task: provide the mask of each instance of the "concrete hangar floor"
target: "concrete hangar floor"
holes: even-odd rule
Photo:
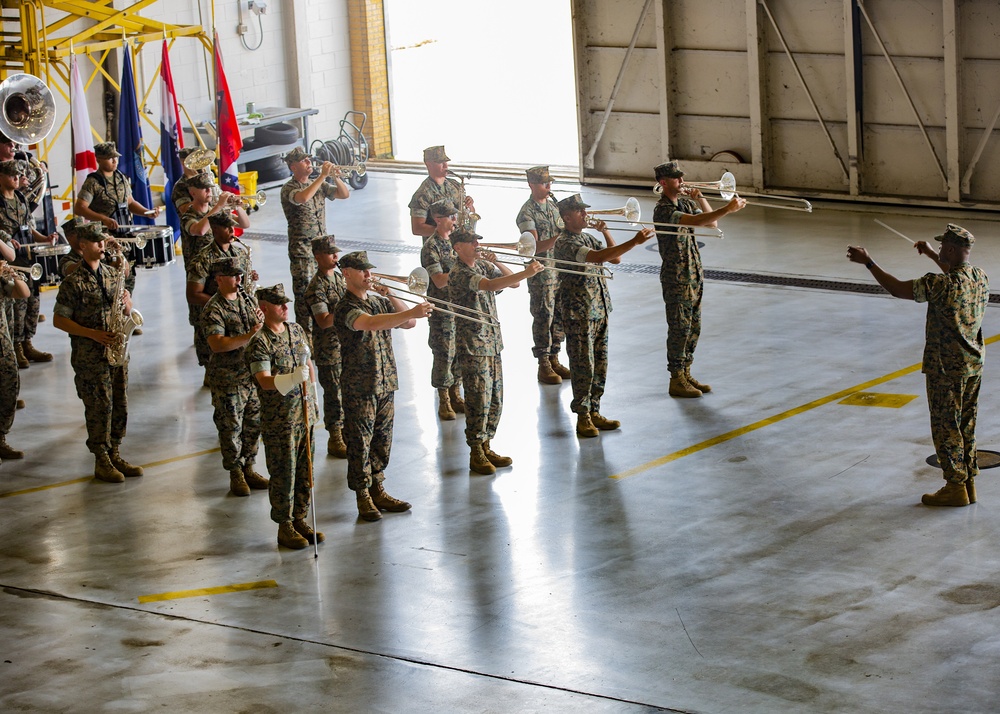
[[[387,486],[415,507],[371,525],[358,520],[343,461],[326,457],[321,430],[316,462],[317,521],[327,537],[318,554],[278,548],[265,494],[231,497],[187,323],[180,263],[140,274],[135,299],[148,324],[131,348],[129,432],[122,453],[147,473],[120,486],[95,482],[65,336],[51,327],[55,291],[43,292],[44,322],[35,343],[57,357],[20,373],[27,409],[18,413],[9,441],[28,456],[0,467],[0,643],[0,708],[4,711],[223,711],[952,712],[994,711],[1000,671],[1000,549],[996,471],[981,473],[978,504],[960,510],[922,508],[918,498],[943,484],[933,454],[920,364],[925,308],[874,292],[868,272],[844,259],[846,245],[864,243],[883,266],[901,277],[915,277],[935,267],[907,243],[872,222],[879,217],[913,238],[930,238],[954,220],[978,235],[974,260],[1000,281],[1000,246],[991,216],[905,209],[883,213],[822,204],[811,214],[751,207],[724,221],[725,240],[705,238],[702,254],[709,273],[695,374],[714,389],[698,401],[667,397],[665,327],[654,246],[636,248],[614,271],[610,377],[602,411],[624,425],[593,440],[575,437],[569,387],[536,383],[525,287],[498,296],[504,333],[505,410],[494,446],[516,462],[491,478],[470,474],[462,421],[438,422],[424,325],[393,336],[401,383]],[[409,234],[406,203],[420,179],[416,175],[373,174],[367,188],[328,208],[328,226],[345,250],[366,249],[381,271],[403,275],[418,264],[419,240]],[[483,180],[469,184],[489,240],[516,241],[515,214],[528,193],[522,182]],[[290,282],[277,188],[247,236],[263,283]],[[1000,377],[988,359],[978,433],[982,450],[1000,446],[1000,424],[992,407]],[[620,207],[627,191],[583,191],[594,207]],[[1000,319],[992,305],[983,325],[989,339],[1000,335]],[[655,197],[640,195],[647,218]]]

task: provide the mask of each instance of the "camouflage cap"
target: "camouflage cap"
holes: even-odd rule
[[[583,202],[580,194],[575,194],[571,196],[563,199],[557,202],[560,213],[576,210],[589,208],[591,206]]]
[[[445,217],[459,214],[458,210],[450,200],[446,199],[442,199],[431,204],[428,208],[428,213],[430,217]]]
[[[541,184],[549,183],[553,181],[548,166],[538,166],[526,169],[526,174],[528,183]]]
[[[4,174],[9,176],[16,177],[22,173],[21,168],[21,162],[12,159],[0,162],[0,174]]]
[[[262,287],[256,290],[256,295],[257,299],[276,305],[281,305],[286,304],[291,301],[284,293],[283,284],[279,283],[270,287]]]
[[[971,248],[975,241],[974,236],[967,230],[957,225],[948,223],[945,233],[934,237],[936,241],[947,242],[966,248]]]
[[[443,146],[436,146],[428,147],[423,150],[423,160],[426,162],[430,162],[441,163],[450,161],[450,159],[445,152],[445,147]]]
[[[311,243],[313,253],[335,254],[341,252],[341,250],[335,243],[335,236],[331,234],[319,237],[312,240]]]
[[[203,189],[211,189],[216,185],[213,174],[202,172],[190,177],[187,181],[187,185],[192,188]]]
[[[680,168],[678,161],[667,161],[669,162],[662,163],[654,167],[654,175],[657,180],[664,178],[682,178],[685,174]]]
[[[470,231],[461,230],[451,233],[449,237],[452,244],[463,243],[471,243],[482,240],[483,236]]]
[[[233,276],[241,275],[245,273],[234,258],[225,258],[213,262],[211,266],[211,271],[214,275]]]
[[[208,218],[210,225],[223,228],[228,227],[234,227],[239,224],[231,212],[227,210],[224,210],[214,214],[211,214]]]
[[[119,157],[121,156],[113,142],[102,142],[95,145],[94,150],[96,159],[107,159]]]
[[[87,223],[86,220],[81,217],[75,216],[71,216],[60,226],[63,230],[64,234],[69,235],[74,233],[81,227]]]
[[[311,156],[301,147],[295,147],[294,149],[286,153],[283,157],[284,161],[289,164],[301,161]]]
[[[341,269],[349,268],[359,270],[369,270],[377,267],[368,261],[367,251],[358,251],[346,254],[341,257],[338,262]]]
[[[76,240],[81,241],[97,242],[107,239],[108,236],[104,233],[102,224],[98,222],[92,222],[78,226],[76,230]]]
[[[197,147],[186,147],[179,150],[179,157],[182,161],[192,154],[194,151],[198,150]]]

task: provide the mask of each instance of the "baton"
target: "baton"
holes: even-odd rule
[[[902,233],[896,230],[885,223],[877,219],[874,219],[874,222],[894,233],[900,237],[906,240],[912,244],[916,243],[911,239]]]

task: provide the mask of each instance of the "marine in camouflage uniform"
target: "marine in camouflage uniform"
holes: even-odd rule
[[[200,173],[188,179],[187,186],[192,200],[181,220],[181,247],[185,272],[195,257],[211,243],[213,239],[209,217],[221,213],[227,213],[232,215],[238,227],[248,228],[250,224],[248,216],[242,206],[237,203],[238,199],[235,194],[220,191],[213,199],[213,190],[216,186],[213,176],[207,173]]]
[[[179,157],[181,161],[183,169],[183,174],[174,184],[172,188],[170,199],[174,206],[177,215],[182,217],[192,202],[193,198],[189,190],[189,182],[193,177],[202,173],[209,173],[209,169],[197,170],[193,170],[184,166],[184,161],[197,149],[193,147],[187,147],[179,150]]]
[[[322,542],[323,534],[312,530],[307,521],[311,499],[313,444],[311,431],[318,415],[312,391],[303,399],[303,382],[311,383],[308,339],[300,325],[286,322],[288,312],[286,296],[282,285],[257,289],[257,295],[266,323],[252,338],[246,348],[245,359],[255,379],[261,404],[261,431],[265,448],[265,458],[270,477],[269,492],[271,507],[270,518],[279,525],[278,543],[291,548],[303,548],[314,540]],[[308,427],[303,401],[308,405]]]
[[[456,346],[458,367],[466,387],[466,439],[470,449],[470,469],[481,474],[493,474],[497,467],[510,466],[513,460],[493,451],[490,444],[496,433],[503,407],[502,337],[496,311],[495,294],[505,288],[518,286],[519,282],[544,268],[538,261],[531,261],[522,272],[514,274],[491,253],[485,255],[490,259],[477,259],[477,250],[481,236],[467,231],[458,231],[450,235],[458,258],[452,269],[448,285],[450,301],[465,308],[459,313],[466,314],[471,310],[490,316],[479,322],[458,318]]]
[[[189,322],[194,328],[194,343],[199,365],[207,366],[212,352],[201,329],[201,313],[209,298],[217,292],[217,286],[211,266],[217,261],[229,258],[234,260],[243,273],[255,281],[256,274],[251,263],[249,249],[234,239],[233,228],[238,224],[236,218],[227,211],[208,215],[214,239],[189,262],[187,268],[187,298],[189,309]]]
[[[571,374],[557,359],[565,336],[555,311],[555,296],[560,273],[547,269],[528,280],[529,308],[532,318],[533,355],[539,363],[537,380],[545,384],[559,384]],[[555,200],[550,191],[552,180],[548,166],[536,166],[526,170],[527,179],[532,195],[522,206],[516,218],[518,231],[531,233],[536,241],[535,256],[545,265],[551,265],[543,259],[553,257],[554,242],[563,226]]]
[[[213,417],[219,434],[224,469],[230,473],[230,491],[237,496],[248,496],[251,489],[268,489],[268,481],[254,470],[261,430],[259,395],[245,359],[245,347],[263,324],[263,317],[255,300],[241,290],[240,281],[245,272],[236,259],[228,258],[214,263],[211,268],[219,285],[218,291],[209,299],[201,313],[201,330],[212,351],[206,370],[206,382],[211,390],[214,413]]]
[[[454,420],[457,412],[464,412],[464,402],[460,395],[461,381],[455,365],[455,317],[440,311],[434,311],[428,319],[428,345],[432,352],[432,363],[431,384],[438,390],[439,399],[438,414],[442,420]],[[427,290],[428,298],[448,301],[449,274],[456,262],[456,256],[449,238],[457,220],[457,209],[451,201],[442,200],[434,203],[428,208],[428,220],[434,224],[434,231],[425,241],[420,254],[421,265],[427,272],[430,280]]]
[[[424,148],[423,159],[429,175],[414,192],[408,205],[411,217],[411,233],[427,239],[435,230],[429,212],[430,206],[440,201],[446,201],[461,210],[463,189],[460,182],[447,177],[449,159],[442,145]]]
[[[620,427],[620,422],[604,418],[600,413],[600,405],[605,388],[608,365],[608,320],[613,308],[606,280],[600,279],[598,265],[605,262],[614,262],[627,251],[651,238],[653,234],[652,229],[642,229],[632,239],[621,244],[615,243],[603,222],[597,224],[608,246],[604,248],[596,237],[583,232],[587,225],[586,205],[577,194],[559,201],[558,206],[565,225],[555,243],[555,258],[559,260],[595,264],[561,274],[556,299],[566,336],[573,395],[571,410],[578,415],[577,435],[587,437],[597,436],[599,430],[613,430]]]
[[[13,345],[9,334],[5,311],[0,309],[0,459],[23,459],[24,453],[9,446],[6,439],[14,420],[19,389],[19,379],[18,368]],[[25,299],[30,293],[30,289],[22,277],[16,274],[13,278],[0,277],[0,294],[5,300]]]
[[[13,250],[13,240],[23,245],[35,242],[53,242],[57,235],[45,236],[36,230],[27,200],[16,188],[22,173],[21,162],[12,160],[0,162],[0,232],[5,235],[3,241]],[[33,280],[29,286],[31,294],[26,300],[7,300],[5,305],[6,317],[19,367],[28,367],[30,362],[48,362],[53,359],[52,355],[35,349],[31,342],[36,333],[40,307],[40,286]],[[36,261],[32,249],[18,248],[10,264],[22,267],[30,267]]]
[[[336,166],[329,162],[324,162],[316,179],[311,178],[312,168],[312,157],[298,147],[285,155],[284,159],[293,175],[282,187],[280,194],[281,205],[288,225],[288,250],[296,321],[310,333],[312,329],[312,319],[304,297],[309,284],[316,270],[316,264],[312,254],[311,241],[326,234],[326,201],[349,198],[350,190],[341,178]],[[329,176],[334,176],[334,184],[327,181]]]
[[[396,327],[411,328],[417,317],[426,317],[432,306],[425,302],[408,309],[398,298],[389,296],[388,288],[383,285],[373,286],[379,294],[370,294],[372,264],[364,251],[346,254],[340,258],[339,263],[348,290],[335,307],[333,323],[341,346],[342,364],[341,382],[348,464],[347,480],[349,489],[355,491],[360,518],[367,521],[376,521],[382,518],[380,511],[401,512],[411,508],[410,504],[389,495],[384,489],[385,471],[390,459],[394,413],[394,392],[399,388],[390,330]]]
[[[88,435],[87,447],[95,456],[95,477],[110,482],[122,482],[126,476],[142,476],[142,469],[127,462],[120,456],[119,447],[126,433],[128,413],[127,406],[128,356],[120,367],[110,364],[106,354],[106,345],[113,336],[109,329],[114,323],[113,311],[131,310],[131,301],[126,291],[116,293],[123,278],[120,270],[101,263],[105,238],[98,223],[78,228],[77,237],[83,257],[79,267],[60,284],[54,311],[54,326],[69,333],[71,344],[71,364],[74,370],[77,395],[83,400]]]
[[[954,224],[948,224],[944,233],[934,238],[942,244],[938,253],[926,241],[917,241],[915,248],[935,262],[941,270],[940,274],[929,273],[912,281],[899,280],[879,267],[864,248],[849,246],[848,258],[867,267],[879,283],[894,297],[928,303],[922,371],[925,375],[932,437],[946,485],[934,494],[923,494],[922,503],[931,506],[966,506],[976,501],[975,479],[979,472],[975,433],[985,346],[981,326],[989,298],[989,286],[986,274],[968,261],[975,238],[970,232]]]
[[[314,360],[318,371],[319,381],[323,389],[324,423],[329,434],[327,451],[329,455],[339,458],[347,458],[347,449],[343,435],[344,424],[340,383],[341,375],[341,351],[336,329],[333,324],[333,309],[347,291],[343,275],[336,271],[338,247],[334,244],[334,236],[328,235],[312,240],[312,249],[318,268],[305,293],[305,299],[316,326],[313,334]]]
[[[668,366],[671,377],[669,392],[670,396],[696,398],[712,390],[710,385],[697,381],[691,374],[691,366],[701,331],[701,307],[704,288],[703,270],[696,237],[691,232],[662,230],[656,233],[661,262],[660,279],[668,329],[666,346]],[[714,211],[698,190],[693,190],[690,197],[681,193],[684,173],[675,160],[654,167],[654,174],[662,190],[661,197],[654,209],[653,223],[713,226],[718,218],[742,208],[746,201],[736,196],[725,206]]]

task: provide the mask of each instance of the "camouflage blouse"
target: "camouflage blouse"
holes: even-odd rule
[[[296,367],[308,363],[308,343],[303,328],[297,324],[285,322],[284,331],[278,335],[265,325],[259,330],[246,347],[245,358],[252,375],[268,370],[272,376],[289,373]],[[261,429],[273,433],[289,433],[295,428],[305,427],[305,419],[302,408],[301,385],[296,385],[287,395],[282,395],[276,390],[264,390],[257,382],[257,387],[261,400]],[[310,424],[316,424],[318,413],[314,401],[310,397]]]
[[[575,271],[570,273],[561,273],[556,295],[556,305],[563,320],[599,320],[608,318],[612,310],[611,300],[606,281],[595,276],[600,274],[600,267],[595,264],[577,269],[564,264],[560,267]],[[592,250],[600,250],[605,248],[596,237],[587,233],[572,233],[565,229],[558,236],[553,254],[556,259],[583,262]]]
[[[453,268],[449,282],[449,300],[459,305],[497,316],[495,300],[496,292],[480,290],[481,280],[496,278],[503,274],[494,264],[484,260],[476,260],[472,267],[458,260]],[[456,353],[483,356],[498,356],[503,348],[501,331],[498,320],[494,325],[487,325],[463,319],[456,319]]]
[[[292,197],[312,184],[312,180],[300,182],[291,177],[281,188],[280,197],[281,204],[288,226],[288,254],[290,258],[312,258],[311,240],[326,234],[326,201],[334,199],[337,186],[326,181],[322,182],[319,188],[310,200],[302,204],[296,203]]]
[[[308,285],[304,298],[313,316],[324,313],[333,313],[336,305],[346,293],[346,285],[343,275],[335,270],[328,276],[318,271]],[[324,329],[317,326],[312,330],[315,350],[314,358],[317,365],[331,365],[340,362],[340,345],[336,329],[334,325]]]
[[[395,311],[389,300],[371,292],[364,301],[349,291],[337,304],[334,314],[334,324],[342,349],[342,363],[341,386],[344,395],[379,396],[398,390],[397,370],[392,347],[391,330],[356,330],[353,325],[359,316],[387,314]]]
[[[663,231],[656,234],[660,257],[662,261],[660,279],[663,285],[672,287],[681,294],[697,290],[703,282],[703,271],[696,237],[689,232],[679,232]],[[675,204],[665,196],[661,196],[653,211],[653,222],[678,224],[684,214],[694,215],[703,212],[696,202],[681,196]]]
[[[203,308],[200,318],[203,332],[206,337],[214,335],[232,337],[247,334],[257,321],[255,311],[256,307],[244,293],[238,292],[235,299],[229,300],[219,293],[214,294]],[[245,359],[246,346],[225,352],[212,352],[207,368],[207,378],[214,387],[225,387],[243,383],[252,377]]]
[[[957,377],[981,375],[985,354],[985,346],[981,327],[989,296],[988,278],[981,269],[967,262],[953,267],[946,273],[930,273],[913,281],[914,301],[928,303],[925,333],[926,337],[922,373],[939,374]]]

